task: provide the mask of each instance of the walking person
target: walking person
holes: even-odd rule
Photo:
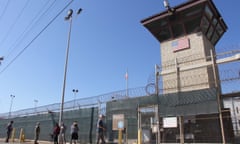
[[[60,144],[66,144],[66,140],[65,136],[66,128],[65,124],[62,122],[60,128]]]
[[[54,144],[58,144],[58,137],[60,132],[60,128],[58,123],[56,123],[53,130],[53,134]]]
[[[8,144],[9,140],[9,139],[11,135],[13,128],[13,121],[10,121],[7,126],[6,128],[7,130],[7,136],[5,142],[7,142]]]
[[[105,144],[106,142],[105,143],[104,133],[105,129],[106,131],[103,120],[104,116],[103,115],[99,115],[99,118],[97,124],[98,137],[97,138],[97,144],[99,144],[100,139],[102,143]]]
[[[72,144],[73,141],[75,143],[73,144],[77,144],[78,136],[78,132],[79,130],[77,122],[76,121],[72,123],[74,124],[71,125],[71,137],[70,144]]]
[[[34,138],[35,136],[34,140],[34,144],[38,144],[39,137],[40,133],[40,124],[41,123],[37,122],[35,128],[35,129],[34,133],[35,131],[34,135],[35,133]]]

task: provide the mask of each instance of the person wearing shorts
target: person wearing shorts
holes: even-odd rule
[[[77,144],[78,136],[78,132],[79,130],[77,122],[76,121],[72,123],[74,124],[71,125],[71,137],[70,144],[72,144],[72,142],[75,144]]]

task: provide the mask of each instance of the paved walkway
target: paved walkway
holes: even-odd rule
[[[32,140],[25,140],[25,141],[20,143],[18,139],[15,139],[14,142],[11,142],[7,143],[4,141],[6,140],[1,138],[0,140],[0,144],[34,144],[34,141]],[[53,142],[47,141],[38,141],[39,144],[53,144]]]

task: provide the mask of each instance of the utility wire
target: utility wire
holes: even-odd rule
[[[29,2],[29,0],[25,3],[25,4],[23,8],[22,8],[20,12],[13,23],[12,24],[3,38],[0,43],[2,46],[3,44],[9,36],[9,35],[13,29],[15,25],[16,25],[18,20],[19,20],[23,13]]]
[[[45,15],[56,1],[56,0],[47,8],[47,10],[40,16],[39,16],[42,9],[44,9],[50,1],[46,1],[48,2],[42,7],[44,8],[41,8],[37,15],[31,20],[31,24],[30,22],[29,24],[21,34],[18,38],[10,47],[10,51],[8,55],[7,54],[6,59],[12,54],[15,49],[21,42],[21,40],[22,42],[24,38],[26,38],[29,33],[33,28],[33,27],[37,25],[37,22],[39,22],[41,18]],[[35,20],[36,18],[38,20]],[[35,21],[35,24],[34,22]]]
[[[5,68],[1,71],[0,72],[1,75],[15,60],[29,47],[42,33],[51,25],[62,12],[74,1],[72,0],[57,14],[41,31],[24,47],[25,48],[21,50],[14,58],[14,59],[11,60],[9,64],[8,63],[6,67],[3,67]]]
[[[8,0],[6,5],[5,6],[1,15],[0,16],[0,22],[2,18],[6,11],[9,4],[10,0]]]

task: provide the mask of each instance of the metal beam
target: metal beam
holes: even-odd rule
[[[179,67],[180,72],[181,71],[185,71],[199,68],[204,67],[211,65],[212,65],[212,62],[211,61],[208,61],[201,63],[188,66],[185,66]],[[237,54],[236,54],[232,56],[216,60],[216,64],[221,64],[235,61],[240,60],[240,53],[239,53]],[[169,70],[164,70],[159,73],[162,75],[170,74],[172,73],[176,73],[176,70],[175,69],[171,69]]]

